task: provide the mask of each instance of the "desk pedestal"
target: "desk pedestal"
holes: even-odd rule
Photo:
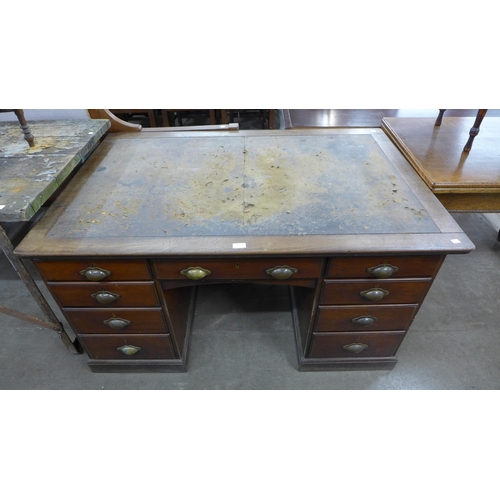
[[[395,355],[444,258],[440,255],[364,255],[359,256],[247,258],[139,259],[39,260],[36,264],[47,285],[88,355],[90,368],[94,371],[186,371],[189,349],[189,341],[195,308],[196,289],[204,284],[230,283],[279,284],[290,288],[294,332],[300,370],[389,369],[396,364]]]

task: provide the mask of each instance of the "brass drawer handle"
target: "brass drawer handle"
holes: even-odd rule
[[[109,304],[121,298],[120,295],[112,292],[102,290],[93,294],[91,294],[91,298],[95,299],[98,302],[102,304]]]
[[[292,275],[297,273],[299,271],[295,268],[294,268],[284,265],[286,266],[277,266],[273,268],[269,269],[268,268],[265,272],[275,278],[279,280],[289,279]]]
[[[375,302],[379,301],[389,294],[389,292],[388,291],[381,288],[371,288],[373,289],[365,290],[360,292],[360,295],[369,300],[373,302]]]
[[[103,321],[103,323],[109,326],[110,328],[120,330],[131,324],[131,321],[121,318],[114,317]]]
[[[361,352],[367,348],[368,348],[368,345],[361,343],[354,343],[347,345],[343,346],[344,349],[352,353],[356,354]]]
[[[125,345],[118,348],[116,349],[122,352],[123,354],[128,355],[133,355],[137,353],[137,352],[141,350],[141,348],[136,346],[130,345]]]
[[[386,263],[384,263],[367,269],[367,272],[373,275],[378,278],[387,278],[391,276],[395,272],[399,271],[399,267]]]
[[[366,327],[370,326],[379,319],[375,317],[370,315],[365,315],[363,316],[357,317],[352,319],[352,323],[353,323],[359,326]]]
[[[96,267],[91,266],[79,272],[80,275],[85,277],[91,281],[100,281],[111,275],[110,271]]]
[[[186,269],[181,271],[180,270],[180,274],[185,276],[189,279],[194,280],[198,280],[202,279],[211,274],[211,271],[200,267],[190,267]]]

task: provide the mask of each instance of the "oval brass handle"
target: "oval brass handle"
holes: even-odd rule
[[[394,273],[400,270],[399,269],[399,268],[390,264],[384,263],[367,269],[367,272],[373,275],[378,278],[385,278],[389,277]]]
[[[107,270],[99,268],[100,267],[89,267],[79,272],[80,275],[86,277],[88,280],[93,281],[100,281],[111,275],[111,272]]]
[[[352,353],[356,354],[361,352],[367,348],[368,348],[368,344],[358,343],[354,343],[347,345],[343,346],[344,349]]]
[[[370,326],[376,321],[379,319],[375,317],[370,315],[365,315],[363,316],[357,317],[352,319],[352,323],[353,323],[359,326],[365,327]]]
[[[269,269],[268,268],[265,272],[275,278],[281,280],[287,279],[298,272],[298,269],[290,267],[291,266],[284,266],[277,266],[273,268]]]
[[[123,354],[128,355],[133,355],[137,353],[137,352],[141,350],[141,348],[136,346],[130,345],[125,345],[118,348],[116,349],[122,352]]]
[[[111,328],[120,330],[131,324],[131,321],[121,318],[114,317],[103,321],[103,323],[107,325]]]
[[[91,297],[101,304],[109,304],[121,298],[120,295],[112,292],[102,290],[93,294],[91,294]]]
[[[189,279],[194,280],[198,280],[202,279],[211,274],[211,271],[200,267],[190,267],[186,269],[181,271],[180,270],[180,274],[185,276]]]
[[[360,292],[360,295],[369,300],[375,302],[379,301],[389,294],[389,292],[388,291],[381,288],[371,288],[373,289],[365,290]]]

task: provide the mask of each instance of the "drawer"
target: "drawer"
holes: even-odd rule
[[[45,281],[124,281],[139,280],[144,281],[151,280],[150,274],[146,260],[80,260],[76,261],[39,261],[35,264]]]
[[[320,306],[315,331],[363,331],[386,330],[405,330],[409,327],[418,306],[404,305],[381,306],[365,306],[367,307],[353,306],[340,307],[334,306]]]
[[[138,282],[106,282],[106,284],[98,283],[64,282],[48,282],[47,287],[62,307],[108,307],[112,304],[113,307],[155,307],[159,305],[153,282],[140,283]]]
[[[82,335],[78,337],[80,341],[91,359],[120,359],[124,360],[143,359],[171,359],[176,357],[171,343],[169,335],[112,335]]]
[[[164,321],[161,309],[135,308],[106,308],[102,309],[94,308],[64,308],[63,311],[70,325],[79,333],[137,333],[155,333],[160,334],[168,331]]]
[[[244,279],[274,280],[310,278],[317,278],[321,275],[322,258],[284,258],[254,258],[232,259],[184,259],[158,260],[154,261],[154,271],[158,279],[179,280],[177,279],[229,280],[233,279],[237,280]],[[200,268],[205,271],[198,270],[191,278],[188,272],[189,268]]]
[[[370,304],[376,303],[381,304],[385,303],[390,304],[409,304],[422,302],[432,282],[431,279],[421,280],[401,280],[390,279],[386,280],[325,280],[321,298],[321,304],[343,305]]]
[[[382,256],[331,258],[329,261],[326,276],[328,278],[369,278],[376,279],[399,278],[416,278],[427,277],[432,278],[437,272],[444,258],[442,255],[426,255],[424,256]]]
[[[308,357],[312,358],[383,357],[394,356],[404,337],[404,332],[383,332],[360,334],[344,333],[320,333],[316,332],[313,334],[310,351]]]

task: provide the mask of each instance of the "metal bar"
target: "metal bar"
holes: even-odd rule
[[[70,353],[75,354],[79,354],[77,349],[65,331],[55,314],[37,286],[31,275],[22,262],[18,257],[14,255],[14,249],[11,242],[2,226],[0,224],[0,248],[3,252],[20,278],[24,283],[30,293],[37,303],[47,319],[47,322],[41,321],[37,325],[47,328],[56,330],[61,338],[62,341]],[[34,323],[33,321],[25,317],[24,320]],[[0,312],[6,312],[1,307]]]
[[[40,319],[18,311],[0,305],[0,313],[2,313],[16,318],[25,321],[29,322],[43,328],[50,329],[57,331],[61,329],[60,323],[56,324],[47,322]]]
[[[239,131],[239,123],[228,123],[230,124],[214,125],[207,125],[189,126],[171,127],[143,128],[141,133],[154,132],[175,132],[198,131]]]

